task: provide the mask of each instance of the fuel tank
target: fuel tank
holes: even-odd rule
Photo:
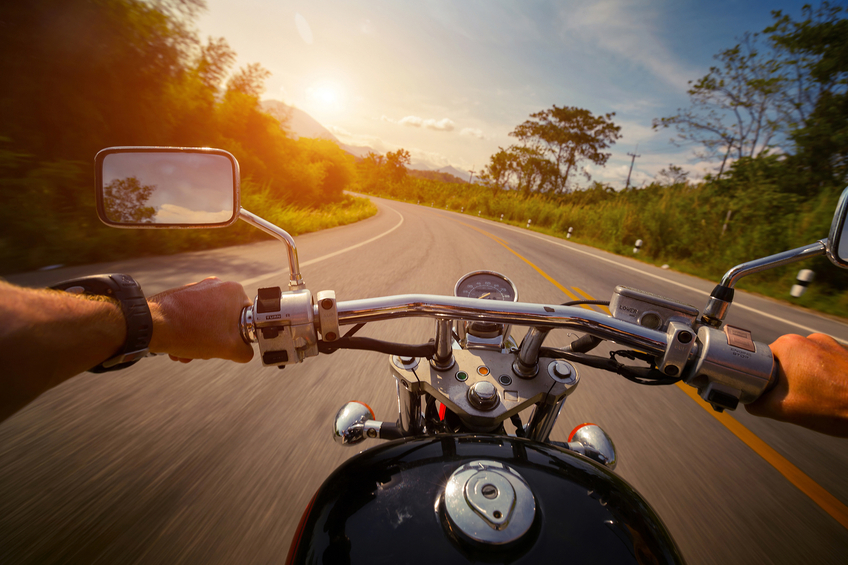
[[[593,461],[557,447],[518,438],[476,434],[449,435],[398,440],[373,447],[349,459],[324,482],[304,514],[288,555],[290,564],[359,564],[508,563],[537,565],[541,563],[632,563],[637,564],[684,563],[674,542],[653,509],[628,483]]]

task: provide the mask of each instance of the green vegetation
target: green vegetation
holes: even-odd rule
[[[0,48],[0,75],[9,77],[0,93],[0,212],[0,272],[20,271],[57,263],[86,262],[221,246],[265,236],[242,228],[173,232],[108,230],[97,220],[94,205],[92,160],[97,150],[114,145],[215,146],[232,152],[241,163],[243,206],[278,222],[295,234],[364,218],[377,212],[372,205],[343,196],[356,175],[355,160],[330,141],[289,138],[278,119],[262,112],[257,104],[268,72],[256,63],[232,72],[235,55],[222,37],[202,43],[190,26],[204,5],[201,0],[29,0],[0,4],[0,20],[5,24]]]
[[[649,187],[617,191],[599,182],[576,191],[572,180],[582,158],[603,166],[610,154],[602,152],[618,139],[618,128],[611,121],[612,114],[597,118],[584,109],[556,107],[534,114],[511,133],[521,142],[492,156],[479,185],[446,183],[402,176],[376,160],[360,166],[372,181],[361,186],[363,191],[437,207],[448,208],[524,226],[532,219],[532,228],[562,237],[573,227],[572,240],[630,256],[637,238],[644,242],[638,258],[717,281],[733,265],[814,242],[827,235],[838,198],[848,179],[848,19],[842,18],[843,9],[824,3],[818,8],[804,7],[802,20],[795,21],[780,12],[774,12],[774,23],[761,34],[747,34],[739,44],[716,55],[719,64],[690,87],[691,107],[654,122],[654,128],[675,128],[681,143],[698,143],[705,153],[724,160],[720,173],[697,183],[689,182],[682,168],[671,164]],[[792,302],[848,318],[848,276],[823,257],[745,278],[738,287],[785,299],[799,269],[814,269],[817,278],[803,297]]]
[[[611,146],[620,136],[620,128],[611,121],[614,113],[596,117],[589,110],[573,107],[554,107],[531,114],[529,119],[518,126],[509,135],[518,139],[519,143],[498,151],[491,159],[481,177],[487,184],[502,189],[514,189],[527,194],[532,192],[561,194],[570,192],[576,185],[574,178],[579,172],[589,181],[592,176],[580,165],[584,159],[602,167],[612,154],[602,152]]]

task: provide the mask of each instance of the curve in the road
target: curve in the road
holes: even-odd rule
[[[404,222],[404,218],[402,214],[393,208],[386,206],[386,208],[396,213],[400,219],[398,223],[388,230],[369,239],[343,249],[300,263],[300,267],[305,267],[331,258],[348,252],[366,245],[386,236],[398,229]],[[277,278],[288,272],[288,268],[271,273],[263,274],[252,278],[241,281],[242,286],[247,287],[269,278]]]

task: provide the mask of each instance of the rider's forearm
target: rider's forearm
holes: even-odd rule
[[[0,356],[2,367],[0,378],[0,422],[47,390],[75,375],[94,367],[116,353],[124,342],[126,334],[126,324],[119,305],[111,300],[85,297],[57,291],[26,289],[0,282]]]

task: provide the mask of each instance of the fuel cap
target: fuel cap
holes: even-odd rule
[[[463,465],[452,474],[446,485],[444,496],[446,513],[454,531],[472,541],[488,545],[503,545],[517,541],[529,531],[535,517],[536,508],[534,496],[527,483],[515,470],[500,462],[485,460],[478,460]]]

